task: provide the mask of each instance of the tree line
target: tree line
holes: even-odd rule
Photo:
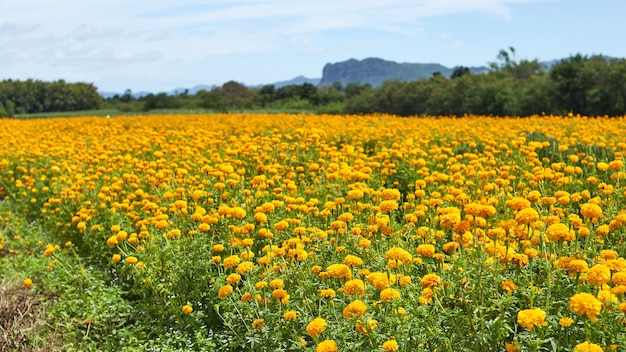
[[[13,116],[16,114],[23,114],[49,112],[58,112],[91,110],[100,109],[103,104],[103,99],[99,94],[96,87],[92,84],[88,83],[68,83],[63,80],[48,82],[30,79],[25,81],[13,80],[4,80],[0,82],[0,117],[5,116]]]
[[[456,67],[450,77],[435,73],[431,78],[414,81],[389,81],[375,88],[367,84],[349,83],[344,85],[338,82],[328,85],[316,86],[309,83],[279,87],[268,85],[257,88],[249,88],[238,82],[230,81],[221,86],[191,94],[186,91],[176,95],[161,93],[135,98],[130,91],[102,100],[92,84],[80,83],[69,84],[62,81],[47,83],[36,81],[0,81],[0,116],[3,108],[6,112],[25,113],[51,111],[71,111],[102,108],[115,109],[125,112],[184,109],[201,109],[213,111],[300,111],[320,113],[346,113],[350,114],[387,113],[403,116],[428,115],[456,115],[472,114],[502,116],[527,116],[537,114],[565,115],[571,112],[588,116],[618,116],[626,114],[626,59],[609,58],[599,55],[590,56],[576,55],[558,61],[547,67],[536,60],[516,60],[514,48],[501,51],[486,73],[471,74],[467,67]]]

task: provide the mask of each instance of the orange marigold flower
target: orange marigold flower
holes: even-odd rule
[[[228,257],[223,260],[223,266],[226,268],[233,268],[237,266],[240,262],[240,258],[236,255],[233,255]]]
[[[357,294],[361,295],[365,294],[365,286],[363,281],[359,279],[355,279],[351,280],[348,280],[344,285],[344,292],[349,295],[353,295]]]
[[[126,263],[132,265],[136,264],[138,261],[138,259],[134,256],[130,256],[125,259],[125,261]]]
[[[546,316],[546,312],[539,308],[534,308],[532,309],[527,309],[519,311],[517,316],[517,320],[520,325],[529,330],[533,330],[535,326],[545,326],[548,324],[545,320]]]
[[[507,281],[502,282],[500,286],[501,289],[510,294],[511,293],[517,288],[516,284],[511,280],[507,280]]]
[[[600,286],[605,284],[609,282],[611,278],[611,272],[609,268],[605,265],[601,264],[597,264],[590,268],[587,272],[586,278],[585,279],[589,284],[594,285]]]
[[[393,339],[392,339],[384,342],[381,347],[386,352],[397,352],[399,348],[399,346],[397,342]]]
[[[289,223],[287,221],[283,220],[282,220],[275,224],[274,223],[274,228],[278,231],[282,231],[288,228],[289,227]]]
[[[397,201],[393,200],[384,200],[379,204],[379,208],[381,212],[388,213],[394,211],[398,209],[398,205]]]
[[[580,205],[580,210],[582,215],[587,219],[592,219],[601,218],[603,214],[602,208],[598,205],[593,203],[585,203]]]
[[[349,319],[355,317],[359,317],[365,313],[366,307],[365,303],[359,300],[357,300],[350,303],[344,308],[343,313],[344,318]]]
[[[318,317],[311,321],[306,327],[306,331],[309,336],[314,337],[315,337],[322,333],[326,329],[327,325],[327,323],[325,319]]]
[[[524,208],[517,213],[516,216],[515,220],[520,224],[530,224],[538,220],[539,219],[539,215],[535,209],[531,208]]]
[[[28,278],[27,278],[23,280],[23,287],[27,289],[30,289],[32,284],[32,279]]]
[[[407,251],[402,248],[398,247],[394,247],[390,249],[389,249],[386,254],[386,258],[389,260],[396,260],[402,263],[407,263],[411,261],[412,259],[412,255]]]
[[[395,299],[400,299],[401,295],[400,292],[392,288],[387,288],[383,290],[382,290],[380,294],[380,299],[383,301],[391,301]]]
[[[264,319],[259,318],[254,320],[252,325],[254,329],[258,330],[262,330],[265,325]]]
[[[596,297],[591,294],[587,293],[578,293],[570,298],[569,305],[570,309],[579,315],[586,315],[591,321],[595,321],[598,318],[595,316],[600,314],[602,309],[602,302],[597,299]]]
[[[391,283],[387,273],[375,272],[368,274],[367,277],[368,282],[378,289],[381,290],[385,289],[389,287]]]
[[[347,279],[351,279],[352,277],[352,272],[350,268],[345,264],[332,264],[326,269],[326,273],[331,277],[339,279],[343,278]]]
[[[338,351],[338,347],[335,341],[333,340],[324,340],[316,346],[316,352],[336,352]]]
[[[574,232],[565,224],[561,223],[556,223],[551,225],[547,228],[546,233],[549,239],[554,242],[558,242],[559,240],[570,241],[575,240]]]
[[[588,265],[586,261],[581,259],[575,259],[568,262],[567,265],[568,273],[573,274],[582,273],[588,270]]]
[[[226,279],[227,283],[233,285],[240,282],[241,281],[241,277],[239,274],[233,273],[234,274],[230,274]]]
[[[218,297],[220,298],[224,298],[231,294],[233,292],[233,288],[232,286],[227,284],[227,285],[222,286],[218,291]]]
[[[327,289],[324,289],[318,290],[318,294],[319,293],[321,297],[326,298],[330,298],[335,296],[336,294],[335,290],[331,288]]]
[[[189,305],[184,305],[182,308],[182,312],[187,315],[191,314],[193,312],[193,308]]]
[[[437,275],[433,273],[429,274],[426,274],[420,281],[420,285],[425,288],[428,287],[428,288],[432,288],[438,286],[440,281],[440,277]]]
[[[420,244],[416,249],[416,253],[421,256],[426,257],[432,257],[435,253],[435,246],[431,244]]]

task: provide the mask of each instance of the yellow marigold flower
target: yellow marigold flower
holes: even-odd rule
[[[112,259],[111,257],[112,262],[116,263],[120,261],[121,261],[121,255],[119,254],[113,254]]]
[[[236,271],[237,273],[242,275],[246,273],[250,272],[251,269],[254,268],[254,264],[252,262],[246,261],[245,262],[241,262],[236,268]]]
[[[525,224],[530,224],[538,220],[539,219],[539,215],[535,209],[531,208],[524,208],[517,213],[515,219],[517,223],[527,225]]]
[[[191,314],[193,312],[193,308],[189,305],[184,305],[182,308],[182,312],[187,315]]]
[[[522,209],[530,208],[531,204],[530,201],[521,197],[516,197],[505,202],[505,205],[517,211],[524,210]]]
[[[574,321],[572,318],[568,317],[561,317],[559,320],[559,324],[563,327],[567,327],[571,326],[574,322]]]
[[[430,288],[436,287],[438,286],[440,281],[440,277],[437,275],[433,273],[429,274],[426,274],[420,281],[420,285],[425,288],[427,287]]]
[[[411,276],[407,275],[398,274],[398,277],[397,277],[399,285],[402,287],[405,287],[411,284],[412,279]]]
[[[603,212],[600,206],[596,204],[592,203],[585,203],[580,205],[580,210],[582,215],[587,219],[594,219],[601,218],[603,214]]]
[[[399,348],[399,346],[397,342],[393,339],[392,339],[384,342],[381,347],[386,352],[397,352]]]
[[[574,348],[573,352],[604,352],[604,350],[599,345],[595,344],[586,341],[584,342],[576,345]]]
[[[263,288],[267,287],[268,283],[265,281],[260,281],[256,283],[255,283],[254,287],[259,290],[263,289]],[[276,288],[282,288],[282,280],[280,280],[281,282],[281,286]],[[277,280],[279,280],[278,278]]]
[[[326,270],[326,272],[330,277],[338,279],[344,278],[347,279],[351,279],[352,277],[352,272],[350,268],[345,264],[331,264]]]
[[[233,285],[240,282],[241,281],[241,277],[240,275],[236,273],[231,273],[226,279],[226,280],[229,284]]]
[[[267,223],[268,219],[266,214],[261,212],[257,213],[256,213],[253,218],[255,219],[253,220],[259,223]]]
[[[382,191],[381,196],[383,200],[398,200],[401,198],[401,194],[399,190],[395,189],[386,189]]]
[[[375,272],[368,274],[367,277],[367,281],[375,287],[380,290],[383,290],[389,287],[391,283],[387,273]]]
[[[400,292],[392,288],[387,288],[383,290],[382,290],[380,294],[380,299],[383,301],[391,301],[395,299],[400,299],[401,295]]]
[[[353,220],[354,218],[353,214],[347,212],[339,215],[337,219],[339,220],[347,223]]]
[[[138,259],[134,256],[130,256],[125,259],[125,261],[126,263],[132,265],[136,264],[138,261]]]
[[[348,198],[352,200],[357,200],[363,198],[364,195],[363,191],[356,189],[358,190],[352,190],[348,191]]]
[[[364,326],[361,320],[357,320],[356,322],[356,326],[355,327],[357,331],[358,332],[362,334],[366,334],[369,332],[373,331],[377,328],[378,324],[378,321],[374,319],[370,318],[368,318],[365,323],[365,325]]]
[[[363,260],[360,258],[356,256],[352,255],[347,255],[344,259],[344,264],[345,264],[351,267],[355,267],[359,266],[363,264]]]
[[[233,255],[228,257],[223,260],[223,266],[226,268],[233,268],[237,266],[240,262],[240,258],[236,255]]]
[[[393,200],[383,200],[379,205],[380,212],[387,213],[394,211],[398,209],[398,205],[397,201]]]
[[[343,317],[347,319],[349,319],[355,317],[359,317],[365,313],[366,307],[365,303],[359,300],[357,300],[350,303],[344,308],[343,313]]]
[[[606,304],[611,303],[617,303],[618,299],[616,295],[612,293],[610,288],[608,285],[604,285],[602,289],[598,292],[597,298],[602,302]]]
[[[614,274],[613,273],[612,279],[613,283],[617,285],[626,285],[626,272],[621,271]]]
[[[326,328],[327,327],[327,323],[325,319],[318,317],[311,321],[306,327],[306,331],[309,336],[314,337],[315,337],[322,333]]]
[[[423,289],[420,295],[419,301],[420,305],[427,305],[431,303],[434,296],[434,292],[430,287],[429,289],[428,287]]]
[[[359,279],[355,279],[351,280],[348,280],[344,285],[344,292],[349,295],[356,295],[354,294],[364,295],[365,293],[365,286],[363,281]]]
[[[23,280],[23,287],[27,289],[30,289],[32,284],[32,279],[28,278],[27,278]]]
[[[117,240],[117,236],[116,235],[109,237],[107,240],[107,246],[111,247],[115,246],[118,242]]]
[[[252,325],[254,329],[258,330],[262,330],[265,325],[265,323],[264,319],[259,318],[254,320]]]
[[[296,319],[297,315],[296,311],[294,310],[287,310],[283,315],[283,319],[286,321],[292,321]]]
[[[509,280],[502,282],[500,286],[501,288],[501,289],[510,294],[511,293],[517,288],[516,284],[511,280]]]
[[[565,224],[560,223],[556,223],[551,225],[547,228],[546,233],[549,239],[554,242],[558,242],[559,240],[570,241],[575,240],[574,232]]]
[[[233,292],[233,288],[232,286],[227,284],[227,285],[222,286],[218,291],[218,294],[219,298],[224,298],[231,294]]]
[[[618,257],[618,253],[614,250],[601,250],[600,255],[600,257],[601,259],[606,261],[611,260],[616,260]]]
[[[579,259],[575,259],[570,261],[567,265],[568,273],[573,274],[582,273],[586,271],[587,271],[588,267],[587,261]]]
[[[452,229],[457,224],[461,221],[460,212],[459,214],[458,210],[455,212],[451,212],[444,214],[440,215],[440,224],[442,228],[447,229]]]
[[[605,265],[601,264],[597,264],[590,268],[587,272],[585,279],[589,284],[594,285],[600,286],[605,284],[609,282],[611,278],[611,272],[609,268]]]
[[[412,259],[412,255],[407,251],[402,248],[398,247],[394,247],[390,249],[389,249],[386,254],[386,258],[389,260],[396,260],[402,263],[407,263],[411,261]]]
[[[519,311],[517,316],[517,320],[520,325],[529,330],[533,330],[535,326],[545,326],[548,324],[545,320],[546,316],[546,312],[539,308],[534,308],[532,309],[527,309]]]
[[[448,242],[444,244],[443,243],[442,249],[444,252],[449,253],[454,251],[460,247],[459,243],[455,242]],[[433,248],[433,254],[429,256],[434,257],[434,245]]]
[[[249,292],[245,292],[241,297],[241,301],[245,303],[247,303],[251,301],[253,297],[251,293]]]
[[[272,297],[275,299],[280,300],[288,296],[288,295],[287,291],[281,288],[277,288],[279,289],[274,289],[272,293]]]
[[[289,223],[287,221],[283,220],[282,220],[275,224],[274,223],[274,228],[278,231],[282,231],[287,229],[289,227]]]
[[[596,297],[591,294],[587,293],[578,293],[570,298],[569,305],[570,309],[579,315],[585,315],[592,321],[596,321],[597,317],[595,316],[600,314],[602,309],[602,302],[597,299]]]
[[[431,244],[420,244],[416,249],[416,253],[421,256],[426,257],[432,257],[435,253],[435,246]]]
[[[335,290],[331,288],[327,289],[324,289],[318,290],[318,294],[319,293],[321,297],[326,298],[330,298],[335,296],[336,294]]]
[[[335,341],[333,340],[324,340],[316,346],[316,352],[336,352],[338,351],[338,347]]]

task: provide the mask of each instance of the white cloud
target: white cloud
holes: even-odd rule
[[[335,39],[334,34],[344,30],[389,33],[400,36],[415,34],[423,30],[427,19],[452,14],[483,12],[505,19],[511,16],[511,5],[535,0],[270,0],[189,0],[177,2],[169,0],[93,0],[86,2],[82,0],[1,0],[0,13],[10,21],[0,23],[0,63],[13,72],[24,75],[50,67],[57,69],[64,67],[87,72],[112,65],[118,69],[127,67],[130,74],[141,75],[142,64],[159,62],[164,66],[175,61],[179,65],[202,62],[210,58],[228,55],[260,54],[273,52],[290,53],[294,55],[310,55],[341,51],[364,45],[345,39]],[[29,65],[37,65],[36,69],[18,72]],[[452,34],[444,32],[439,36],[446,40]]]

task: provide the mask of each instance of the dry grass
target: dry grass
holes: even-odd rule
[[[21,283],[17,281],[9,281],[5,282],[0,282],[0,352],[11,351],[51,351],[55,348],[49,345],[44,348],[34,348],[29,342],[29,335],[44,326],[46,320],[44,306],[37,297],[22,287]]]

